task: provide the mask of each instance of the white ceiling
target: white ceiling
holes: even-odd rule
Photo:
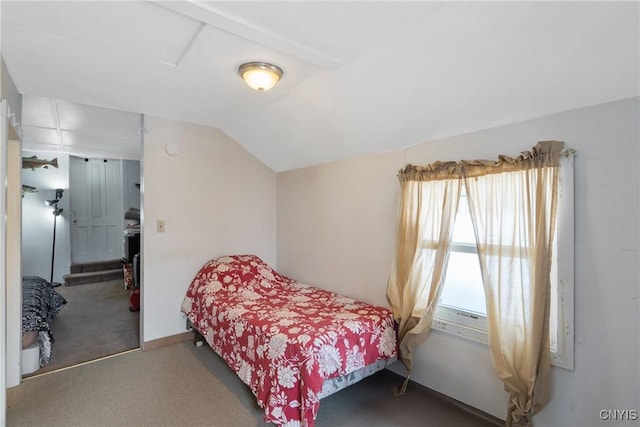
[[[58,145],[60,149],[126,151],[125,158],[137,155],[139,146],[137,114],[109,112],[106,108],[204,124],[220,128],[276,172],[372,153],[394,150],[422,142],[567,110],[639,95],[640,31],[638,2],[307,2],[165,2],[122,1],[112,2],[2,2],[2,54],[19,91],[24,94],[24,144]],[[271,61],[286,70],[283,79],[274,89],[261,95],[245,86],[237,74],[238,65],[250,61]]]
[[[23,100],[23,119],[21,125],[23,132],[23,149],[32,151],[65,152],[80,156],[111,158],[140,159],[141,145],[140,129],[142,117],[138,114],[74,103],[43,97],[24,95]]]

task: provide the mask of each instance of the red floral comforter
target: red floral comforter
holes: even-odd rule
[[[260,407],[265,408],[265,421],[288,426],[313,426],[319,405],[318,395],[325,379],[341,376],[382,359],[396,357],[397,353],[395,326],[392,314],[388,309],[368,304],[300,283],[279,274],[253,254],[213,259],[203,266],[190,285],[182,305],[182,310],[211,346],[252,390]]]

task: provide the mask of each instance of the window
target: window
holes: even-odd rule
[[[465,192],[464,189],[460,199],[457,216],[454,226],[451,249],[449,256],[446,276],[436,313],[435,324],[439,320],[445,320],[456,325],[464,326],[468,329],[475,329],[478,331],[463,330],[458,331],[460,335],[472,334],[477,339],[477,335],[484,336],[482,340],[486,341],[487,324],[484,292],[473,226],[470,215]]]
[[[432,327],[436,329],[487,344],[487,325],[484,293],[474,232],[469,211],[466,195],[463,190],[454,227],[446,275]],[[573,155],[562,157],[560,170],[558,210],[551,271],[550,336],[551,360],[553,365],[573,370],[573,198]]]

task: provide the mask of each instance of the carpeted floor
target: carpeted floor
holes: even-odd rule
[[[139,347],[139,312],[129,312],[129,291],[124,288],[123,279],[117,280],[71,286],[59,286],[54,289],[68,301],[52,323],[52,331],[55,341],[53,345],[51,363],[30,375],[35,375],[103,357]]]
[[[186,342],[150,351],[134,351],[69,369],[27,379],[20,386],[9,389],[7,395],[7,426],[178,426],[182,427],[195,426],[263,426],[262,413],[250,391],[209,347],[195,348],[192,343]],[[394,397],[390,390],[403,379],[390,371],[382,371],[321,401],[316,427],[352,426],[495,427],[497,419],[492,421],[470,413],[433,392],[410,382],[406,396]]]

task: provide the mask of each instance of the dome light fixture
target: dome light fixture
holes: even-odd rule
[[[283,75],[283,70],[278,66],[264,62],[250,62],[241,65],[238,70],[239,74],[247,84],[247,85],[261,93],[270,89],[276,85]]]

